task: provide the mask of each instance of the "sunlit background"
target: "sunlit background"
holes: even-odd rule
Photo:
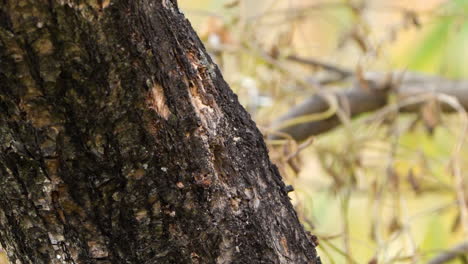
[[[461,165],[461,176],[466,185],[468,157],[462,132],[463,120],[460,113],[434,115],[431,119],[417,114],[393,116],[374,123],[362,122],[366,118],[372,118],[374,113],[368,113],[342,126],[304,141],[284,140],[280,142],[266,139],[270,147],[270,154],[287,182],[295,187],[291,198],[305,227],[318,237],[319,243],[318,251],[324,263],[422,263],[468,239],[467,224],[461,214],[467,210],[460,202],[460,197],[468,192],[457,183],[453,164]],[[468,60],[468,0],[261,0],[179,0],[179,5],[194,27],[223,73],[224,77],[265,135],[272,133],[271,123],[307,97],[329,86],[319,87],[312,81],[328,73],[322,69],[290,61],[289,56],[319,60],[353,72],[374,72],[389,73],[396,70],[427,73],[450,79],[468,79],[468,67],[464,65]],[[336,81],[332,86],[345,89],[350,84],[344,81]],[[468,263],[466,255],[447,263]]]

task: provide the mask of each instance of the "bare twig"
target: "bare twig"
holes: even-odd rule
[[[313,66],[321,68],[325,70],[337,73],[341,78],[345,78],[353,75],[354,73],[353,72],[343,68],[324,62],[315,59],[309,58],[304,58],[298,57],[294,55],[291,55],[286,57],[286,59],[304,64]]]
[[[389,95],[392,90],[400,99],[424,97],[427,93],[444,94],[456,98],[460,106],[465,109],[468,109],[468,81],[453,81],[426,75],[414,73],[406,73],[404,74],[398,87],[394,84],[390,84],[391,89],[389,90],[388,75],[379,73],[367,73],[365,77],[366,81],[365,86],[368,88],[363,88],[363,83],[357,81],[347,89],[339,89],[331,92],[338,98],[345,98],[345,100],[339,100],[339,109],[344,109],[343,101],[347,101],[347,108],[349,109],[350,117],[355,117],[363,113],[375,111],[381,109],[387,105]],[[301,104],[291,109],[290,111],[273,123],[273,127],[284,133],[290,134],[295,140],[303,140],[312,135],[317,135],[328,131],[341,124],[339,119],[336,114],[328,117],[317,120],[303,120],[304,116],[316,115],[325,112],[329,107],[328,103],[316,94],[306,100]],[[417,100],[417,103],[411,103],[403,107],[397,106],[404,113],[418,113],[427,100]],[[447,102],[443,102],[440,109],[445,112],[452,112],[457,111],[450,106]],[[291,120],[299,120],[302,122],[291,122]]]
[[[454,150],[453,161],[453,172],[455,180],[454,183],[454,187],[456,191],[460,209],[460,216],[464,233],[464,234],[468,234],[468,207],[467,203],[465,199],[465,189],[466,183],[462,175],[461,168],[461,159],[463,144],[465,141],[466,134],[468,133],[468,116],[466,111],[456,98],[442,94],[438,96],[438,100],[445,102],[458,112],[463,125],[462,129],[460,133],[460,138],[457,143]]]
[[[358,114],[376,110],[386,105],[387,101],[387,92],[376,89],[363,90],[353,89],[346,91],[327,91],[321,94],[317,94],[307,99],[302,103],[292,109],[282,117],[273,123],[272,127],[282,132],[290,135],[297,140],[303,140],[312,135],[317,135],[326,132],[340,124],[340,120],[336,114],[336,107],[343,109],[345,104],[347,105],[349,116],[354,117]],[[329,102],[322,97],[328,92],[328,98],[338,98],[338,100],[332,100],[339,102],[334,107],[333,111],[330,111],[331,108]],[[371,87],[377,87],[372,82]],[[277,140],[277,137],[272,138]]]
[[[427,264],[440,264],[445,263],[456,258],[461,255],[468,254],[468,241],[465,241],[461,243],[456,245],[450,249],[447,250],[441,253],[428,261]]]

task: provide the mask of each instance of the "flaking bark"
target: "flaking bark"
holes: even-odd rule
[[[298,221],[276,167],[269,161],[266,147],[260,133],[227,85],[188,22],[178,10],[176,1],[125,0],[77,1],[0,0],[0,242],[8,253],[12,263],[319,263],[313,244]]]

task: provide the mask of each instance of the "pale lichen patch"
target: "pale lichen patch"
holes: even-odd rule
[[[230,200],[231,204],[231,208],[232,208],[234,212],[238,212],[239,210],[240,205],[241,201],[241,199],[237,198],[231,198]]]
[[[37,128],[41,128],[45,127],[50,126],[52,122],[52,118],[49,111],[47,109],[41,108],[31,104],[27,103],[28,104],[21,104],[22,109],[26,112],[29,119],[33,125]]]
[[[166,103],[166,100],[162,86],[156,83],[154,83],[151,88],[148,94],[147,99],[147,103],[149,107],[155,111],[162,117],[167,120],[169,116],[171,113]]]
[[[146,209],[142,209],[138,211],[135,214],[135,219],[139,222],[140,222],[147,218],[148,214],[148,211]]]
[[[12,57],[15,62],[19,62],[23,61],[23,55],[21,54],[11,54],[11,59]]]
[[[41,38],[34,42],[33,46],[36,52],[41,55],[49,55],[53,53],[54,52],[54,48],[53,44],[50,39],[46,38]]]
[[[104,244],[98,241],[88,241],[87,244],[89,248],[89,252],[91,257],[94,258],[105,258],[109,255],[106,247]]]
[[[139,169],[133,170],[131,172],[129,176],[137,180],[140,180],[146,173],[144,169],[140,168]]]
[[[229,238],[230,234],[225,234],[227,235],[223,236],[222,241],[219,245],[219,247],[221,254],[217,257],[216,262],[218,264],[224,264],[233,263],[233,261],[234,249],[238,249],[239,248],[234,245],[234,243],[233,239]]]
[[[159,201],[157,201],[152,204],[151,211],[153,216],[157,216],[161,214],[161,205]]]
[[[255,210],[257,210],[259,208],[260,204],[260,200],[259,198],[255,196],[252,200],[249,201],[249,203],[250,207],[254,209]]]
[[[121,201],[123,195],[119,192],[114,192],[116,193],[113,193],[112,197],[114,201]]]
[[[253,198],[254,196],[253,188],[245,188],[244,191],[244,193],[249,200]]]
[[[48,234],[50,242],[54,245],[58,244],[60,242],[65,241],[65,238],[63,234],[55,233],[53,233],[49,232]]]

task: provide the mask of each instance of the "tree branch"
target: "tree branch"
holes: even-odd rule
[[[293,55],[289,55],[291,56],[286,57],[286,59],[296,62],[317,67],[322,68],[325,70],[337,73],[339,75],[344,78],[344,77],[348,77],[353,75],[354,73],[353,72],[325,62],[310,58],[303,58]]]
[[[364,113],[375,111],[387,105],[389,96],[392,93],[396,94],[399,99],[405,99],[411,97],[417,97],[428,93],[441,94],[445,94],[456,98],[465,109],[468,109],[468,81],[455,81],[417,73],[405,73],[401,72],[393,75],[398,77],[389,81],[388,74],[369,72],[363,77],[354,76],[354,84],[346,89],[329,90],[318,93],[305,100],[305,101],[292,109],[273,123],[272,128],[279,132],[288,134],[293,138],[300,141],[305,139],[313,135],[317,135],[328,131],[336,127],[341,123],[337,115],[335,114],[325,119],[308,122],[300,122],[301,119],[306,120],[305,116],[317,114],[324,112],[329,108],[329,103],[324,98],[325,95],[332,95],[336,97],[339,103],[339,107],[352,118]],[[400,112],[415,113],[419,112],[421,107],[425,103],[418,103],[400,108]],[[441,110],[445,112],[453,112],[454,110],[449,105],[441,104]],[[281,138],[277,135],[270,138],[274,139]],[[293,121],[298,119],[298,123]],[[287,126],[283,125],[287,122]]]
[[[465,241],[461,243],[456,245],[452,248],[445,251],[436,256],[428,261],[427,264],[440,264],[445,263],[456,258],[461,255],[466,254],[468,253],[468,241]]]

